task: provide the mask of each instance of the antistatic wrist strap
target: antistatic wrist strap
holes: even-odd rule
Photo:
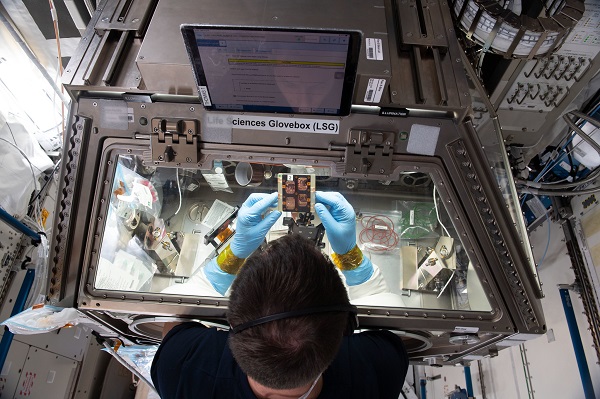
[[[333,262],[340,270],[344,271],[353,270],[359,267],[363,259],[363,254],[356,244],[351,250],[346,253],[341,255],[336,253],[332,253],[331,256]]]
[[[240,268],[244,262],[246,258],[240,258],[234,255],[229,245],[217,256],[217,263],[221,270],[225,272],[233,275],[237,274]]]

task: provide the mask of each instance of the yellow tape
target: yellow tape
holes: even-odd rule
[[[240,268],[244,262],[246,258],[239,258],[233,254],[230,248],[230,245],[226,245],[228,246],[218,255],[217,259],[217,263],[222,270],[227,273],[232,274],[237,274]]]
[[[339,269],[344,270],[353,270],[357,268],[361,263],[363,259],[363,254],[356,244],[356,246],[345,254],[340,255],[336,253],[332,253],[331,256],[333,262]]]

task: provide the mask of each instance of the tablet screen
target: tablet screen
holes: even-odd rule
[[[359,32],[256,29],[183,25],[182,31],[195,73],[200,98],[207,109],[217,110],[334,115],[348,115],[351,106],[360,42]]]

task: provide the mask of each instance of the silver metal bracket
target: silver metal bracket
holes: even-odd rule
[[[174,166],[179,166],[185,163],[196,163],[198,160],[198,140],[199,134],[198,121],[167,118],[153,118],[151,122],[152,131],[151,140],[151,148],[152,160],[155,165],[161,164],[165,166],[169,165]]]
[[[350,142],[346,149],[345,158],[346,162],[345,169],[345,173],[357,173],[365,175],[371,174],[381,176],[389,176],[392,172],[392,161],[395,136],[395,132],[388,132],[361,130],[350,130]]]

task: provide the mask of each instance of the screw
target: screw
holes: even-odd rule
[[[357,140],[356,139],[352,139],[351,142],[352,144],[356,144],[357,142]]]
[[[188,109],[192,112],[196,111],[195,110],[195,109],[193,106]]]
[[[192,134],[193,130],[192,132],[192,129],[188,129],[188,134]]]
[[[191,162],[191,158],[190,157],[186,157],[186,162]]]
[[[356,167],[352,167],[351,171],[352,170],[354,172],[358,169]]]
[[[146,108],[146,105],[145,104],[141,104],[141,108],[144,109]]]
[[[382,168],[379,170],[380,174],[384,174],[385,172],[386,171]]]

